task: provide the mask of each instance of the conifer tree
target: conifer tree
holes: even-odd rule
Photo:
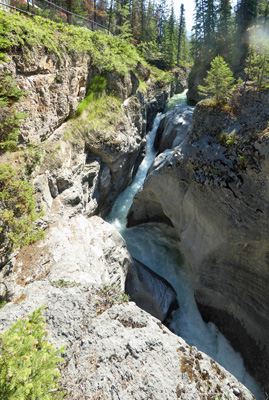
[[[239,0],[236,9],[237,32],[238,56],[238,63],[242,64],[248,52],[248,43],[249,41],[248,30],[255,21],[257,14],[257,0]]]
[[[19,399],[28,400],[36,400],[40,399],[45,400],[60,399],[64,396],[62,395],[58,384],[60,373],[56,368],[62,360],[57,356],[63,349],[56,351],[52,344],[46,339],[46,334],[44,320],[41,313],[42,307],[27,316],[30,318],[18,320],[9,330],[4,333],[0,333],[0,349],[1,353],[0,362],[0,388],[1,400],[15,400]]]
[[[227,64],[221,56],[217,56],[211,63],[211,67],[207,74],[207,76],[204,80],[205,86],[198,86],[198,91],[199,89],[200,94],[204,94],[213,96],[217,103],[223,102],[227,100],[228,94],[232,87],[234,83],[234,79],[233,74]]]
[[[220,0],[218,11],[219,17],[217,24],[217,40],[218,50],[221,55],[227,59],[231,52],[233,38],[232,31],[233,33],[232,20],[232,15],[231,11],[232,9],[230,0]]]
[[[204,37],[205,15],[205,13],[204,0],[195,0],[195,11],[194,22],[192,40],[192,55],[196,63],[200,61],[203,55]]]
[[[181,4],[180,13],[179,23],[178,36],[177,58],[177,64],[179,64],[180,56],[182,54],[184,46],[184,42],[186,41],[185,26],[185,13],[184,4]]]
[[[204,36],[205,44],[207,47],[211,47],[214,41],[214,37],[216,24],[216,8],[214,2],[214,0],[204,0],[204,15],[205,13],[204,20]]]
[[[160,0],[159,4],[158,5],[158,22],[157,20],[158,33],[157,42],[159,46],[162,44],[162,41],[164,37],[164,30],[165,24],[168,18],[168,9],[167,5],[166,0]]]
[[[175,65],[175,63],[177,47],[176,40],[177,42],[176,33],[176,22],[174,14],[174,10],[173,1],[171,4],[171,12],[168,20],[165,24],[164,31],[163,46],[162,44],[164,61],[167,68],[173,68]]]
[[[269,87],[269,38],[265,35],[262,27],[253,27],[250,31],[250,42],[249,53],[246,62],[246,66],[245,71],[247,75],[248,79],[253,80],[260,89],[262,86]]]

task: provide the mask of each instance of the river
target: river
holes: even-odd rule
[[[124,238],[131,255],[136,258],[171,283],[177,293],[180,309],[173,312],[173,318],[169,328],[176,334],[180,336],[189,344],[196,347],[207,354],[229,371],[253,393],[257,400],[265,400],[262,392],[255,380],[246,371],[243,360],[239,353],[235,352],[229,343],[213,323],[205,323],[198,310],[184,264],[183,258],[178,248],[178,242],[159,224],[145,224],[126,229],[126,217],[135,195],[142,186],[148,171],[156,155],[153,145],[157,129],[162,115],[158,114],[156,118],[152,130],[147,134],[146,155],[140,166],[133,182],[117,199],[107,219],[108,222],[114,225]],[[187,108],[185,92],[173,97],[169,103],[169,108],[180,105],[179,111]]]

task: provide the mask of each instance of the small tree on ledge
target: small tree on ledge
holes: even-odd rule
[[[224,102],[228,99],[228,93],[233,87],[234,83],[234,79],[233,74],[227,64],[221,56],[217,56],[211,63],[211,69],[207,72],[207,76],[204,80],[205,85],[203,86],[199,85],[198,88],[200,94],[203,94],[213,96],[217,103]]]

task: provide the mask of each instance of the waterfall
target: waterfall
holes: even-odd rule
[[[255,380],[247,373],[241,356],[233,350],[230,344],[218,330],[214,324],[204,322],[197,308],[194,296],[178,246],[177,240],[170,233],[172,228],[164,228],[159,224],[150,223],[126,229],[126,218],[128,211],[132,204],[133,198],[143,184],[148,170],[154,160],[156,153],[153,148],[154,139],[162,114],[156,116],[152,130],[147,135],[146,155],[138,170],[137,174],[133,182],[117,199],[107,219],[109,223],[113,224],[125,239],[130,254],[167,280],[174,288],[178,295],[179,310],[174,311],[170,329],[175,333],[180,336],[189,344],[196,347],[210,356],[230,372],[254,394],[257,400],[265,400],[262,392]],[[182,112],[186,103],[186,96],[185,92],[172,98],[169,107],[182,104]]]

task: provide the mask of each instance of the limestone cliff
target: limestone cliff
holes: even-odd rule
[[[21,122],[19,139],[21,151],[11,154],[0,154],[0,164],[9,164],[17,171],[18,175],[27,171],[23,179],[32,179],[35,190],[35,198],[39,209],[43,209],[45,216],[38,223],[43,229],[66,215],[72,216],[81,213],[89,217],[93,215],[107,215],[119,193],[131,182],[143,157],[146,131],[151,128],[156,113],[163,110],[174,88],[173,84],[164,82],[152,74],[150,69],[135,51],[131,59],[124,43],[116,38],[110,39],[106,36],[78,31],[87,36],[81,50],[77,41],[77,36],[71,30],[69,40],[70,49],[66,47],[66,36],[60,40],[62,33],[58,26],[59,32],[48,30],[47,35],[55,35],[55,40],[52,49],[48,50],[46,36],[42,36],[37,44],[33,45],[30,38],[26,37],[23,48],[20,41],[6,50],[6,60],[0,66],[2,74],[10,79],[25,93],[24,100],[16,104],[16,110],[26,114],[26,118]],[[79,120],[76,112],[78,104],[84,99],[96,77],[104,80],[105,86],[98,95],[104,99],[102,106],[97,107],[94,126],[90,126],[85,111]],[[3,233],[0,240],[0,265],[4,264],[10,256],[5,241],[6,237]],[[107,51],[105,60],[94,60],[96,52]],[[29,21],[25,20],[24,29],[28,29]],[[32,29],[38,29],[31,20]],[[113,46],[119,46],[120,50],[115,51]],[[7,39],[11,35],[7,30]],[[88,45],[90,50],[82,48]],[[106,67],[106,62],[112,63]],[[139,88],[142,83],[143,91]],[[1,209],[6,207],[0,204]],[[16,22],[20,24],[23,19]],[[96,95],[93,88],[92,94]]]
[[[269,93],[258,91],[249,86],[235,93],[230,105],[219,109],[209,101],[198,103],[195,110],[191,129],[175,148],[160,154],[155,161],[142,190],[136,196],[128,217],[129,225],[155,220],[167,221],[175,227],[181,239],[181,249],[185,257],[192,281],[196,300],[205,319],[214,321],[242,354],[248,367],[268,392],[269,345],[268,341],[269,321],[269,302],[268,287],[269,279],[268,256],[269,222],[268,182],[269,164],[268,113]],[[166,122],[164,133],[169,130],[177,115],[172,115],[170,121]]]

